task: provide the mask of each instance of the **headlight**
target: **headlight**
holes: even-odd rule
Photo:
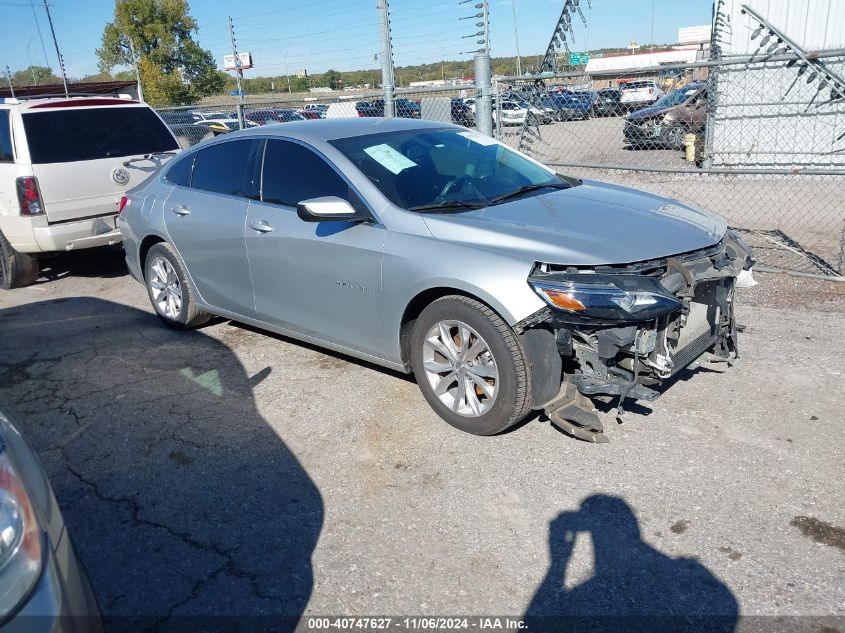
[[[39,577],[42,563],[42,534],[36,518],[34,509],[27,494],[10,460],[4,447],[0,444],[0,620],[12,612],[27,595]]]
[[[578,320],[602,320],[618,322],[647,320],[668,314],[682,308],[682,302],[662,288],[657,278],[631,275],[607,275],[576,274],[572,275],[550,275],[545,279],[535,278],[529,279],[531,286],[549,305]]]

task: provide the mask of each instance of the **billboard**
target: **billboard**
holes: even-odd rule
[[[253,67],[252,57],[251,52],[243,52],[238,54],[241,70],[249,69]],[[237,70],[238,66],[236,64],[234,55],[225,55],[223,58],[224,70],[228,71]]]

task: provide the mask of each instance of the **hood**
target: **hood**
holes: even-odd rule
[[[710,213],[684,205],[676,201],[625,187],[585,180],[583,185],[476,210],[444,214],[423,214],[424,221],[435,238],[517,256],[526,260],[556,264],[590,266],[608,264],[624,264],[664,257],[705,248],[718,242],[728,229],[726,223]]]
[[[669,107],[660,106],[658,107],[649,107],[630,112],[627,118],[633,121],[650,118],[665,113],[675,106]]]

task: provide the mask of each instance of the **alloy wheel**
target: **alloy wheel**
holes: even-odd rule
[[[425,374],[435,394],[446,407],[460,415],[470,417],[480,417],[490,410],[498,396],[499,374],[495,359],[486,341],[471,327],[461,321],[447,320],[438,322],[426,333],[422,357]]]
[[[182,305],[182,291],[180,281],[176,271],[170,261],[163,257],[156,257],[150,267],[151,275],[148,283],[152,291],[153,300],[161,314],[175,321],[180,316]]]

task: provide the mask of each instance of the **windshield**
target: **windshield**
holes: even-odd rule
[[[560,186],[566,184],[556,174],[492,139],[472,131],[451,129],[423,130],[418,129],[338,139],[330,143],[351,161],[393,204],[405,209],[454,204],[466,206],[485,206],[518,189],[538,185]],[[546,193],[542,188],[537,193]]]
[[[674,90],[660,98],[654,103],[654,107],[672,107],[683,103],[692,95],[698,91],[698,87],[694,87],[692,88],[683,88]]]

